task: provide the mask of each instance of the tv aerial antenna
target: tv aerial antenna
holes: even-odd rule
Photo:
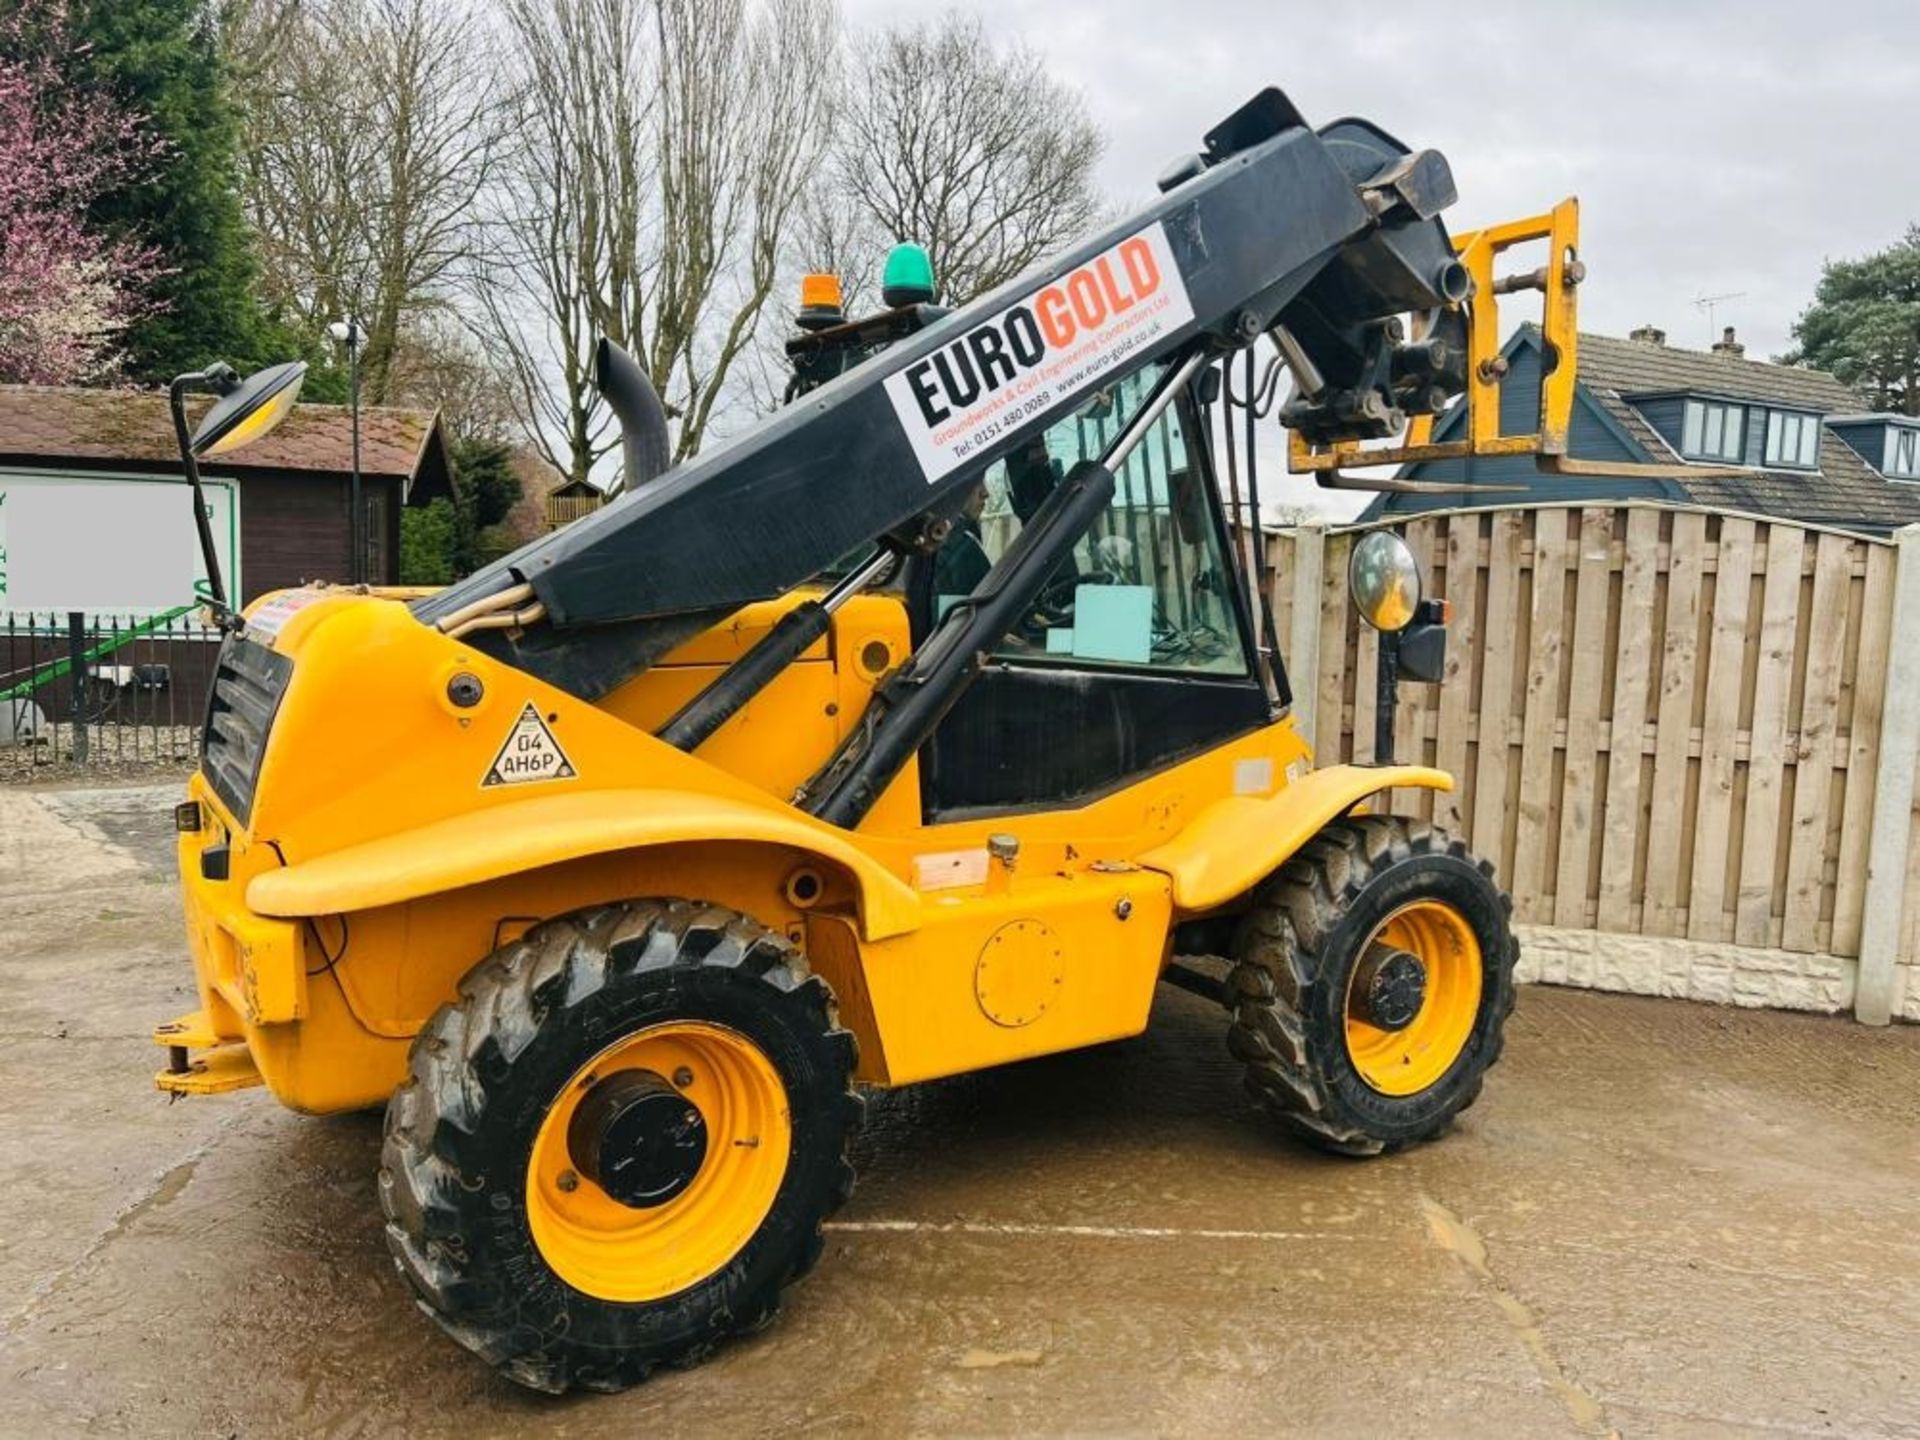
[[[1709,344],[1721,338],[1716,325],[1716,308],[1723,303],[1746,297],[1746,292],[1724,292],[1712,295],[1698,294],[1692,302],[1695,308],[1703,313],[1707,323]]]

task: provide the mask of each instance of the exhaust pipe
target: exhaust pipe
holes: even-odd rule
[[[662,402],[645,373],[625,349],[603,337],[595,351],[594,384],[613,410],[621,426],[624,462],[623,480],[613,493],[635,488],[670,469],[667,417]]]

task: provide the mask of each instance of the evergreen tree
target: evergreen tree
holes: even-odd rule
[[[93,219],[109,231],[154,247],[166,272],[147,289],[157,307],[128,333],[129,377],[153,385],[220,358],[245,371],[310,347],[260,312],[255,290],[256,270],[238,188],[240,132],[225,77],[216,16],[208,0],[72,0],[68,16],[81,65],[130,109],[146,117],[148,129],[168,146],[163,157],[138,184],[112,191],[96,200]]]
[[[456,577],[454,558],[457,547],[458,513],[454,502],[440,497],[424,507],[404,509],[401,515],[400,582],[405,585],[436,586],[450,584]]]
[[[1785,360],[1827,370],[1864,393],[1873,408],[1920,416],[1920,225],[1914,225],[1899,243],[1859,259],[1831,261],[1825,265],[1812,303],[1794,324],[1794,335],[1800,346]]]
[[[402,516],[401,579],[404,584],[441,585],[470,573],[494,557],[495,546],[489,546],[485,532],[505,519],[521,497],[521,484],[512,467],[510,447],[503,441],[481,438],[454,441],[451,455],[455,496],[451,501],[440,499],[423,508],[406,510]]]

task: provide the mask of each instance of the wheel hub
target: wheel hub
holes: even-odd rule
[[[1427,985],[1427,968],[1421,958],[1407,950],[1376,942],[1362,959],[1351,991],[1352,1007],[1356,1017],[1382,1030],[1392,1032],[1404,1030],[1417,1017],[1425,1000]]]
[[[575,1168],[617,1202],[636,1210],[664,1205],[687,1190],[702,1169],[708,1146],[707,1122],[698,1107],[659,1074],[647,1069],[622,1070],[597,1081],[575,1110],[567,1133],[568,1151]]]

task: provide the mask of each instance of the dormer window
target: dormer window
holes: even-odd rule
[[[1885,429],[1883,473],[1890,477],[1913,480],[1920,479],[1920,428],[1890,425]]]
[[[1745,407],[1712,401],[1687,399],[1683,417],[1681,454],[1688,459],[1719,461],[1739,461],[1743,451]]]
[[[1831,416],[1827,423],[1837,438],[1880,474],[1888,478],[1911,482],[1920,480],[1920,419],[1889,413]]]
[[[1766,412],[1765,464],[1770,467],[1813,469],[1817,467],[1820,424],[1820,416],[1790,411],[1773,410]]]

